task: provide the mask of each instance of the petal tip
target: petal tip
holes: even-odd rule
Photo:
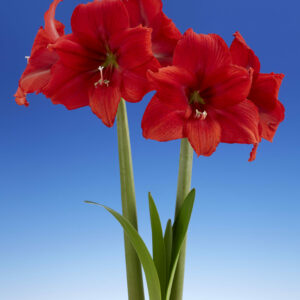
[[[250,154],[250,156],[248,160],[250,162],[254,161],[256,159],[256,155],[258,146],[258,143],[257,143],[255,144],[254,144]]]
[[[30,106],[29,105],[29,103],[26,98],[27,94],[28,93],[26,93],[19,87],[16,93],[14,94],[15,100],[16,103],[21,106],[24,105],[26,107]]]

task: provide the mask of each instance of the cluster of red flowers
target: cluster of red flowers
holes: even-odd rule
[[[121,97],[130,102],[139,102],[151,89],[156,91],[145,112],[142,122],[143,137],[160,141],[187,138],[198,155],[211,156],[219,143],[241,143],[254,145],[249,160],[255,159],[256,148],[262,138],[271,141],[279,124],[284,118],[284,108],[277,98],[283,75],[274,73],[266,74],[260,73],[260,61],[238,32],[234,34],[234,39],[230,47],[216,34],[197,34],[190,28],[183,36],[171,20],[163,13],[161,0],[101,0],[79,5],[74,10],[71,21],[72,34],[64,34],[64,25],[55,19],[55,10],[60,0],[54,0],[45,16],[45,26],[40,28],[34,42],[31,54],[26,68],[19,82],[19,87],[15,96],[18,104],[27,106],[26,94],[43,92],[55,104],[64,104],[69,110],[89,105],[94,113],[109,127],[113,126]]]

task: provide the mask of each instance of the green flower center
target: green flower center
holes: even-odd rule
[[[115,54],[110,51],[108,51],[106,55],[106,59],[102,65],[104,68],[109,67],[117,68],[118,67],[117,58]]]
[[[194,118],[201,120],[205,120],[207,116],[207,112],[205,109],[205,104],[206,104],[204,100],[201,96],[198,90],[191,92],[189,99],[189,103],[193,111],[193,114]]]
[[[189,101],[190,104],[200,104],[205,105],[205,101],[204,100],[200,95],[199,91],[193,91],[190,96]]]

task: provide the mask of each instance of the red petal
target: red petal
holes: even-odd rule
[[[175,109],[166,104],[161,102],[155,95],[148,105],[144,114],[142,121],[143,136],[148,139],[151,139],[159,141],[166,141],[183,138],[183,128],[185,119],[184,118],[184,112]]]
[[[31,93],[35,92],[38,93],[42,91],[46,86],[51,78],[51,74],[50,70],[53,64],[57,61],[58,57],[56,53],[50,51],[46,48],[41,48],[35,52],[35,54],[30,58],[29,63],[26,68],[20,80],[19,84],[22,89],[27,93]]]
[[[190,143],[197,154],[198,155],[210,156],[214,151],[215,153],[216,148],[220,142],[221,136],[221,128],[218,122],[214,118],[214,116],[212,116],[212,112],[208,112],[208,115],[205,120],[190,118],[187,123],[185,129],[185,136],[187,136]]]
[[[172,65],[174,51],[179,39],[183,36],[182,35],[175,25],[172,20],[167,17],[164,13],[160,13],[151,23],[151,28],[153,28],[152,39],[152,49],[154,56],[158,59],[162,66]]]
[[[250,156],[248,160],[250,162],[254,161],[255,160],[258,146],[258,144],[254,144],[252,150],[250,154]]]
[[[162,11],[162,4],[161,0],[125,0],[124,3],[128,11],[130,19],[130,25],[133,27],[140,25],[140,24],[151,27],[150,24],[153,19],[158,14]]]
[[[32,92],[40,93],[46,86],[50,80],[51,78],[51,73],[50,69],[45,69],[47,70],[38,70],[30,72],[29,74],[23,77],[19,84],[20,84],[21,88],[28,93],[34,93]]]
[[[73,32],[84,46],[90,49],[93,49],[97,52],[105,53],[105,42],[108,41],[109,37],[114,34],[124,30],[129,27],[129,20],[127,11],[122,1],[108,0],[103,0],[101,1],[96,1],[85,4],[78,5],[75,9],[72,16],[71,23]]]
[[[53,40],[53,36],[52,38],[47,31],[42,27],[39,29],[34,41],[31,52],[31,58],[34,57],[37,51],[40,51],[40,49],[44,49],[45,50],[47,49],[49,45],[53,44],[57,40]],[[55,20],[55,24],[56,28],[57,31],[60,36],[64,35],[64,25],[61,23]]]
[[[276,100],[276,104],[274,109],[270,111],[266,111],[260,110],[260,123],[262,127],[262,137],[267,140],[271,142],[272,142],[277,129],[279,125],[284,119],[284,115],[285,111],[284,107],[280,101]]]
[[[90,106],[92,110],[102,121],[106,126],[111,127],[113,126],[114,122],[116,116],[119,103],[121,99],[121,94],[119,86],[120,86],[120,75],[116,72],[114,72],[113,77],[111,82],[112,84],[108,86],[100,86],[91,89],[90,98]]]
[[[38,31],[38,32],[35,38],[32,48],[30,56],[32,58],[35,54],[35,52],[41,50],[39,49],[44,49],[48,47],[49,43],[51,43],[51,42],[48,36],[43,28],[41,27]]]
[[[279,90],[282,80],[285,76],[282,74],[273,74],[275,73],[268,74],[264,74],[260,73],[254,75],[252,87],[250,94],[248,98],[254,102],[259,108],[265,110],[265,111],[272,110],[275,108],[277,102]]]
[[[201,95],[209,105],[220,108],[224,107],[234,105],[246,99],[249,93],[251,86],[251,82],[252,72],[249,73],[246,69],[235,65],[230,65],[223,68],[218,72],[214,74],[203,79],[201,86],[202,86]]]
[[[230,47],[230,51],[232,56],[232,60],[234,64],[247,68],[253,68],[255,72],[259,73],[260,71],[260,63],[258,58],[255,54],[253,50],[248,46],[243,38],[239,32],[234,33],[234,39]]]
[[[231,63],[231,59],[230,55],[229,50],[224,40],[219,36],[215,34],[211,34],[207,35],[194,33],[192,29],[186,31],[183,37],[178,43],[175,49],[173,63],[175,65],[186,69],[193,73],[196,73],[200,79],[205,78],[212,75]]]
[[[253,148],[251,152],[249,161],[253,161],[255,159],[256,153],[257,148],[260,141],[261,132],[259,122],[259,116],[257,107],[249,100],[245,100],[240,103],[222,110],[216,110],[217,117],[222,129],[221,142],[228,143],[253,144]]]
[[[96,72],[98,68],[103,62],[107,58],[103,54],[92,51],[82,46],[73,34],[67,35],[58,40],[53,46],[53,47],[58,54],[60,58],[60,63],[72,69],[82,71],[86,71],[95,69]]]
[[[142,100],[143,96],[151,90],[149,82],[146,77],[147,70],[152,70],[159,67],[157,61],[154,57],[153,59],[143,65],[130,70],[125,70],[122,74],[122,83],[121,92],[122,96],[126,101],[133,102],[137,102]]]
[[[151,29],[140,26],[139,27],[126,29],[111,37],[109,44],[112,51],[117,50],[118,62],[121,68],[126,69],[131,69],[141,65],[153,58],[151,47]]]
[[[87,73],[86,72],[80,73],[76,71],[70,69],[59,63],[56,63],[53,67],[51,71],[52,75],[51,80],[43,92],[46,96],[50,98],[54,104],[61,104],[65,105],[69,109],[74,109],[85,106],[89,105],[89,99],[88,90],[93,74]]]
[[[45,13],[45,29],[42,27],[39,29],[34,41],[31,53],[31,57],[33,57],[34,56],[36,51],[40,50],[42,48],[47,48],[49,44],[51,44],[55,43],[58,38],[63,35],[64,35],[64,25],[60,22],[54,19],[55,15],[55,11],[57,4],[61,1],[55,0],[50,6],[49,10]]]
[[[150,82],[153,87],[157,92],[157,96],[159,100],[172,106],[176,109],[183,110],[187,108],[188,104],[188,100],[186,94],[186,88],[194,85],[195,83],[194,79],[190,72],[189,72],[184,69],[174,66],[171,66],[162,68],[157,72],[148,71],[148,78]]]
[[[64,25],[62,25],[62,23],[55,21],[55,13],[57,5],[63,0],[54,0],[52,4],[50,6],[49,10],[45,13],[44,17],[45,21],[45,31],[48,36],[49,40],[54,43],[61,35],[61,34],[64,29]]]
[[[156,57],[163,66],[172,65],[173,52],[178,41],[181,37],[181,33],[176,27],[172,20],[167,17],[162,11],[162,4],[161,0],[128,0],[123,2],[128,10],[130,21],[130,25],[133,27],[137,26],[141,24],[148,27],[153,29],[152,38],[152,48],[154,56]]]
[[[19,87],[17,90],[17,91],[14,96],[15,98],[15,100],[18,105],[22,105],[29,106],[29,104],[26,98],[26,93]]]
[[[240,103],[222,110],[215,110],[216,112],[217,118],[222,129],[221,142],[226,143],[256,144],[260,141],[259,126],[259,116],[257,107],[249,100],[245,100]]]

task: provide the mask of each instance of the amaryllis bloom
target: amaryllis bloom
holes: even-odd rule
[[[162,66],[166,66],[172,64],[172,59],[174,50],[178,41],[182,36],[180,32],[172,21],[162,11],[162,0],[123,0],[124,3],[128,11],[130,19],[130,24],[134,27],[140,25],[149,27],[153,29],[152,36],[152,49],[154,56],[158,59]]]
[[[233,63],[249,69],[250,67],[254,69],[252,87],[248,99],[252,101],[257,106],[259,110],[261,132],[261,136],[265,139],[271,142],[279,125],[279,123],[283,121],[284,117],[284,112],[285,110],[282,104],[278,99],[279,89],[284,75],[272,73],[268,74],[260,73],[260,63],[258,58],[254,53],[254,52],[247,44],[239,32],[234,33],[235,38],[230,48],[230,52],[231,52]]]
[[[58,4],[61,0],[54,0],[49,9],[44,15],[45,23],[45,28],[41,27],[38,32],[33,45],[30,57],[26,57],[28,61],[27,67],[21,77],[18,89],[15,95],[16,102],[20,105],[29,106],[28,102],[26,98],[26,94],[35,92],[38,93],[43,92],[51,77],[51,68],[58,59],[58,55],[53,51],[49,49],[49,45],[54,44],[58,38],[64,34],[64,25],[55,19],[55,11]]]
[[[215,34],[204,35],[195,33],[190,29],[184,35],[175,48],[173,66],[161,68],[157,73],[149,72],[149,79],[157,92],[146,109],[142,122],[143,133],[144,137],[160,141],[167,141],[186,137],[199,157],[199,155],[209,156],[213,153],[220,142],[229,143],[242,143],[256,145],[260,140],[258,127],[259,119],[257,107],[250,101],[246,99],[250,91],[252,74],[244,68],[232,64],[229,48],[221,37]],[[251,160],[255,158],[255,153],[251,153]]]
[[[69,110],[89,105],[94,113],[109,127],[113,126],[118,107],[121,97],[130,102],[139,102],[149,90],[149,86],[146,76],[147,69],[156,70],[159,65],[151,50],[151,29],[140,26],[133,28],[129,28],[129,17],[125,6],[121,0],[104,0],[78,5],[75,9],[72,16],[71,23],[73,33],[62,37],[52,47],[59,56],[59,61],[52,67],[52,78],[44,94],[51,99],[53,103],[65,105]]]

